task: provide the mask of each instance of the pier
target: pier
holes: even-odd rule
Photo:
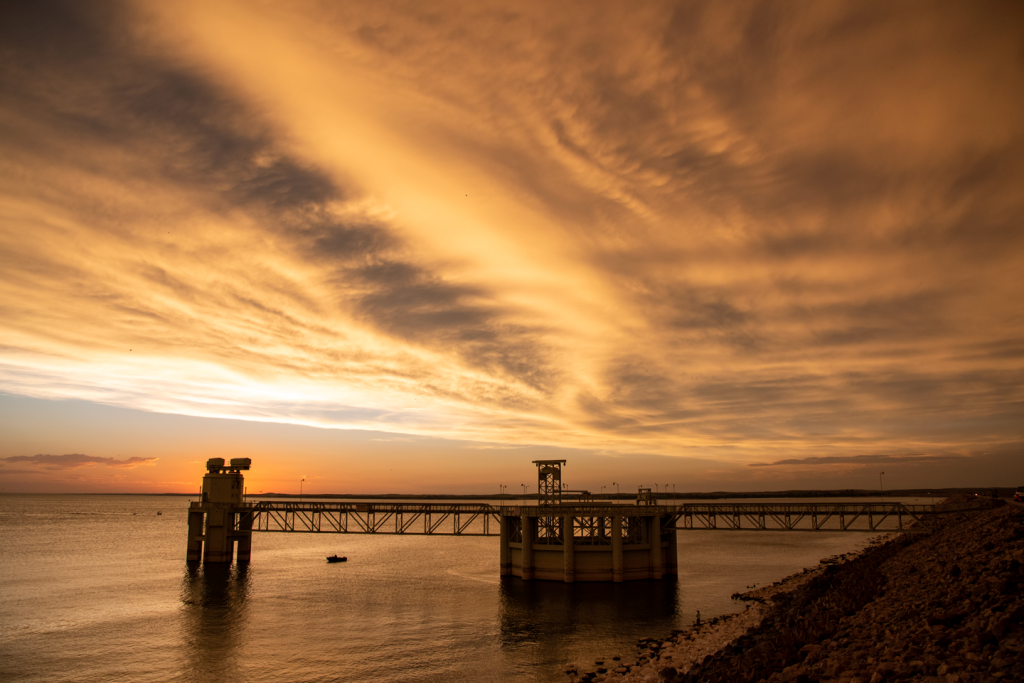
[[[657,500],[649,489],[640,488],[635,502],[626,504],[595,500],[590,492],[565,489],[561,479],[563,460],[534,460],[538,473],[537,504],[342,502],[245,501],[243,474],[252,464],[248,458],[225,461],[217,457],[208,461],[201,500],[189,504],[187,561],[248,563],[251,559],[253,533],[320,533],[406,535],[499,536],[499,573],[528,580],[589,581],[624,581],[677,575],[677,531],[814,531],[927,533],[933,529],[940,514],[955,514],[977,506],[938,508],[932,505],[907,505],[897,502],[843,503],[698,503],[666,504]]]

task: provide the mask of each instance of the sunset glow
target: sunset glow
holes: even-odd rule
[[[292,490],[307,471],[306,491],[490,492],[528,480],[537,453],[565,452],[573,485],[677,483],[681,490],[877,487],[879,462],[901,487],[1024,484],[1024,13],[1014,3],[595,3],[218,2],[25,3],[2,10],[0,49],[0,486],[9,491],[194,491],[206,456],[253,457],[250,490]]]

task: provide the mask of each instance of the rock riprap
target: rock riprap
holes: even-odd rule
[[[586,673],[583,680],[703,683],[819,683],[874,683],[908,681],[934,683],[1006,683],[1024,680],[1024,508],[1012,505],[953,516],[934,534],[900,534],[859,554],[792,577],[774,587],[781,592],[755,591],[743,597],[764,598],[741,613],[662,640],[646,640],[644,653],[635,663],[604,674]],[[715,643],[715,651],[706,653],[709,643]]]

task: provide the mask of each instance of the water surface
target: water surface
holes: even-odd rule
[[[744,609],[728,596],[753,584],[769,583],[835,554],[862,548],[869,534],[821,532],[683,532],[679,534],[679,578],[672,580],[603,584],[532,582],[497,575],[498,542],[496,537],[465,537],[255,533],[252,563],[247,567],[187,567],[184,561],[187,499],[160,496],[0,495],[0,678],[6,681],[453,681],[565,681],[565,664],[591,665],[598,658],[632,657],[638,637],[663,635],[691,624],[697,609],[706,617]],[[326,564],[324,557],[336,553],[348,556],[348,563]]]

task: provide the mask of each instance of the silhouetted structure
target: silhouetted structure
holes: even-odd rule
[[[499,573],[528,580],[591,581],[620,581],[655,579],[677,574],[677,531],[699,530],[927,532],[934,528],[938,514],[955,514],[978,504],[962,506],[903,505],[897,502],[875,503],[712,503],[660,504],[649,488],[640,488],[634,504],[595,501],[589,492],[562,488],[562,460],[535,460],[538,470],[537,504],[495,506],[478,503],[418,503],[245,501],[242,471],[250,469],[250,459],[233,459],[226,467],[222,458],[208,460],[201,501],[191,503],[188,522],[188,561],[232,562],[237,544],[237,562],[250,561],[252,532],[483,536],[500,536]],[[578,501],[566,501],[566,493],[578,494]]]
[[[232,459],[226,467],[223,458],[212,458],[207,461],[207,472],[204,477],[200,503],[191,503],[188,520],[188,540],[187,561],[222,562],[231,562],[235,554],[235,545],[237,541],[237,559],[239,563],[246,563],[250,561],[253,518],[252,507],[244,502],[244,479],[241,472],[251,468],[251,458]]]

